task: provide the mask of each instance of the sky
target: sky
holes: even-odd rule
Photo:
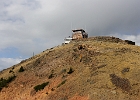
[[[64,42],[65,37],[71,36],[72,32],[71,29],[77,29],[82,28],[91,36],[113,36],[118,37],[122,39],[127,39],[136,42],[136,45],[140,45],[140,0],[1,0],[0,5],[1,10],[0,11],[0,70],[2,70],[12,66],[12,65],[16,64],[25,59],[30,58],[33,54],[37,54],[45,50],[55,46],[60,45]]]

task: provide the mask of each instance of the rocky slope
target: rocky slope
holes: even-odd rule
[[[140,48],[139,46],[127,44],[126,41],[113,37],[95,37],[86,39],[73,41],[66,45],[59,46],[46,50],[41,53],[7,69],[0,72],[0,100],[139,100],[140,98]],[[2,82],[6,82],[6,86],[3,85]],[[11,78],[12,75],[15,78]]]

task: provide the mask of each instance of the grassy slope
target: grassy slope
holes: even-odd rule
[[[99,100],[103,99],[110,100],[121,100],[126,99],[124,100],[134,99],[139,100],[140,96],[139,90],[140,86],[140,61],[139,63],[140,55],[140,47],[136,46],[119,43],[103,42],[90,39],[89,40],[75,41],[67,45],[59,46],[52,49],[47,50],[19,64],[14,66],[14,69],[10,68],[0,73],[0,77],[4,77],[5,78],[13,74],[8,71],[13,70],[15,75],[17,76],[15,80],[9,84],[8,88],[3,88],[0,94],[0,100],[18,100],[16,99],[34,100],[37,98],[43,100]],[[50,82],[42,91],[35,92],[34,87],[45,82]],[[18,71],[21,66],[26,70],[20,73]],[[68,74],[70,68],[75,72]],[[50,74],[53,76],[49,79]]]

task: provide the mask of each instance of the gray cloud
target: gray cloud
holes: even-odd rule
[[[72,0],[17,0],[19,1],[11,0],[2,0],[0,3],[1,10],[0,11],[0,51],[8,47],[14,47],[18,49],[22,55],[30,56],[33,52],[38,53],[48,48],[58,45],[62,43],[64,38],[71,35],[71,29],[80,28],[84,28],[89,34],[89,36],[108,35],[117,36],[121,38],[125,38],[126,37],[132,39],[138,43],[136,44],[140,44],[140,42],[137,37],[140,37],[140,7],[139,9],[140,1],[138,0],[82,0],[78,1]]]
[[[20,59],[6,58],[0,58],[0,71],[9,67],[10,66],[15,65],[13,64],[17,64],[23,60],[24,59]]]

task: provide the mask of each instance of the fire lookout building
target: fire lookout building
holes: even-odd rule
[[[77,29],[75,30],[71,30],[73,31],[72,38],[73,40],[77,39],[88,38],[88,34],[82,29]]]
[[[73,37],[68,36],[70,37],[63,39],[65,40],[64,44],[66,44],[70,43],[70,41],[84,38],[88,38],[88,34],[82,29],[77,29],[75,30],[71,30],[73,31],[72,36]]]

